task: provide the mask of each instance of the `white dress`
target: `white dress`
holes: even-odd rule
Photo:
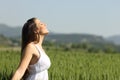
[[[28,68],[29,74],[30,74],[26,80],[48,80],[48,70],[51,64],[50,60],[46,53],[40,49],[38,45],[35,45],[36,49],[39,51],[40,57],[38,61],[36,61],[38,62],[33,65],[29,65]]]

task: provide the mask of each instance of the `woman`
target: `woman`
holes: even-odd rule
[[[21,56],[21,60],[18,68],[12,78],[12,80],[19,80],[23,78],[23,79],[28,80],[48,80],[48,68],[49,68],[51,63],[49,58],[45,52],[42,47],[42,43],[44,39],[44,36],[49,32],[46,27],[47,26],[38,19],[36,18],[32,18],[28,20],[24,25],[22,31],[22,41]]]

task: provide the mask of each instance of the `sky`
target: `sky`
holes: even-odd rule
[[[84,33],[98,35],[106,37],[116,35],[120,35],[120,0],[0,0],[0,23],[3,23],[13,27],[20,26],[22,27],[25,22],[29,19],[33,17],[37,17],[39,19],[43,22],[47,24],[48,29],[53,32],[60,33],[68,33],[66,34],[73,33]]]

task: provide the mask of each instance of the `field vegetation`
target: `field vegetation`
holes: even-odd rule
[[[46,45],[44,48],[46,52],[50,58],[52,63],[51,66],[49,70],[49,80],[120,80],[120,60],[120,55],[119,53],[115,53],[95,52],[90,52],[87,50],[81,48],[81,49],[74,48],[72,49],[68,46],[64,47],[49,45],[48,47],[48,44],[46,48]],[[10,79],[12,75],[16,69],[19,63],[20,55],[20,48],[0,48],[0,80],[10,80]]]

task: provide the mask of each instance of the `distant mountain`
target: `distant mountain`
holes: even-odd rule
[[[7,46],[8,46],[12,45],[12,41],[4,36],[5,35],[0,35],[0,47]]]
[[[90,43],[109,43],[101,36],[94,35],[86,34],[49,34],[45,39],[49,41],[52,41],[58,43],[60,42],[65,43],[81,43],[85,42]]]
[[[116,44],[116,45],[120,45],[120,35],[117,35],[109,37],[108,36],[107,40],[112,42]]]
[[[45,40],[54,42],[59,43],[80,43],[84,42],[91,43],[103,43],[101,44],[107,43],[109,43],[112,42],[110,43],[114,42],[116,44],[120,44],[120,36],[114,36],[107,38],[107,39],[102,37],[102,36],[93,35],[89,34],[62,34],[50,32],[50,33],[45,39]],[[5,24],[0,24],[0,34],[4,35],[5,37],[14,38],[16,40],[20,40],[21,33],[22,27],[12,27]]]
[[[21,29],[23,28],[19,27],[12,27],[5,24],[0,24],[0,34],[2,34],[6,37],[16,37],[20,36],[21,32]]]

